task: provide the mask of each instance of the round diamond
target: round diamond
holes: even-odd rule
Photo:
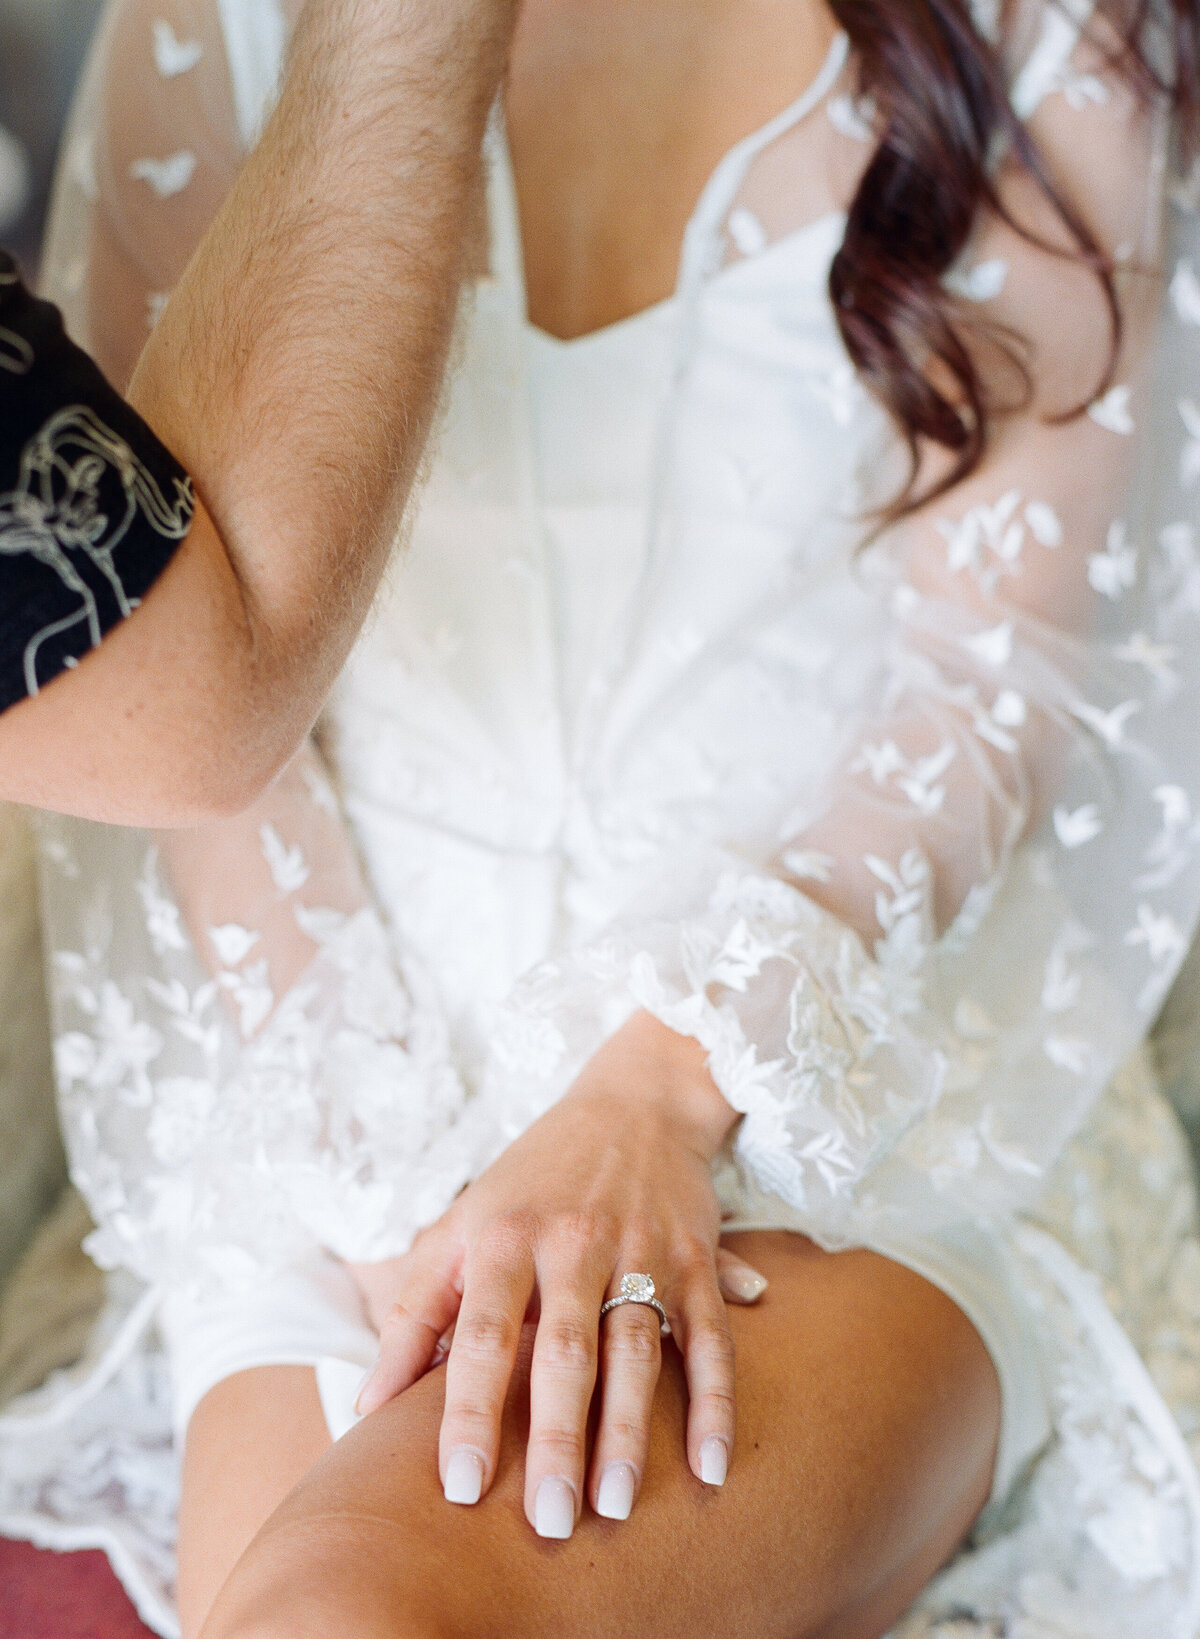
[[[647,1302],[655,1296],[655,1287],[653,1279],[647,1274],[632,1273],[622,1276],[620,1291],[621,1297],[640,1302]]]

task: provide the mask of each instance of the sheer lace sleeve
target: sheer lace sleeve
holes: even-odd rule
[[[1027,341],[1032,393],[988,341],[979,342],[1002,413],[986,461],[970,479],[919,510],[859,558],[859,571],[890,632],[888,662],[823,791],[795,790],[793,817],[769,874],[732,855],[698,868],[699,894],[678,882],[679,914],[630,919],[605,941],[530,977],[514,1007],[511,1065],[531,1063],[530,1040],[543,1049],[548,1081],[634,1005],[707,1046],[713,1075],[741,1114],[734,1157],[758,1188],[783,1196],[826,1245],[857,1240],[879,1223],[934,1227],[948,1217],[1004,1215],[1029,1202],[1117,1064],[1152,1019],[1189,942],[1198,903],[1195,484],[1200,479],[1195,267],[1179,261],[1163,328],[1163,130],[1112,73],[1101,41],[1058,56],[1042,47],[1018,81],[1016,97],[1063,188],[1116,263],[1123,333],[1114,375],[1104,383],[1111,323],[1093,273],[994,220],[985,221],[953,282],[965,311]],[[1065,246],[1062,229],[1029,182],[1006,169],[1003,192],[1014,216],[1049,246]],[[497,1081],[516,1081],[498,1060]]]
[[[305,1255],[315,1243],[356,1261],[391,1255],[449,1202],[470,1173],[466,1136],[452,1127],[462,1101],[439,1013],[417,973],[396,953],[362,883],[332,789],[315,753],[306,750],[246,815],[198,830],[149,835],[48,818],[42,834],[44,900],[53,936],[52,982],[57,1016],[56,1064],[74,1174],[100,1225],[88,1248],[103,1266],[125,1265],[153,1283],[237,1282]]]
[[[436,1005],[397,951],[367,894],[331,785],[311,748],[240,819],[158,836],[47,818],[42,828],[43,884],[57,1033],[57,1069],[74,1174],[99,1225],[90,1247],[104,1266],[126,1265],[149,1282],[235,1281],[320,1246],[362,1261],[403,1249],[415,1228],[438,1214],[466,1179],[465,1137],[449,1133],[462,1096]],[[73,330],[118,384],[126,381],[158,310],[215,212],[271,103],[289,18],[275,0],[118,0],[102,21],[65,144],[45,275]]]
[[[71,334],[94,355],[115,386],[124,388],[159,311],[220,204],[266,110],[282,58],[285,24],[277,0],[249,0],[233,7],[214,0],[118,0],[103,16],[65,139],[43,266],[44,292],[63,308]],[[259,39],[260,51],[247,55],[257,74],[236,73],[236,41],[248,33]],[[231,30],[223,29],[222,11],[230,13]]]

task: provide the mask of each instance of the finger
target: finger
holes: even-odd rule
[[[767,1278],[726,1248],[719,1248],[716,1254],[716,1262],[719,1286],[726,1301],[744,1305],[751,1305],[758,1301],[769,1285]]]
[[[380,1351],[377,1363],[360,1390],[355,1406],[360,1416],[368,1416],[416,1382],[429,1367],[439,1341],[454,1320],[461,1300],[447,1261],[411,1261],[400,1276],[398,1296],[385,1315],[380,1330]]]
[[[427,1368],[431,1370],[443,1365],[448,1358],[453,1338],[453,1325],[439,1338]]]
[[[527,1241],[504,1236],[486,1242],[468,1261],[461,1303],[447,1360],[445,1400],[439,1443],[439,1468],[446,1500],[467,1505],[477,1502],[493,1482],[498,1458],[503,1410],[518,1350],[525,1313],[534,1282],[533,1256]]]
[[[696,1279],[683,1300],[677,1340],[684,1358],[689,1391],[688,1456],[691,1469],[706,1485],[721,1486],[725,1481],[734,1445],[735,1402],[734,1344],[714,1271]]]
[[[629,1302],[611,1311],[602,1321],[600,1347],[602,1383],[601,1411],[591,1468],[591,1496],[594,1512],[606,1518],[623,1521],[629,1517],[643,1474],[649,1444],[652,1407],[662,1359],[659,1316],[652,1308]]]
[[[607,1277],[596,1255],[590,1258],[572,1258],[556,1267],[543,1259],[540,1274],[541,1314],[535,1337],[530,1386],[530,1434],[526,1462],[525,1503],[527,1517],[540,1537],[566,1539],[572,1534],[578,1514],[586,1466],[587,1421],[596,1380],[599,1318]]]

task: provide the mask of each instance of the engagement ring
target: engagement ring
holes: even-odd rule
[[[601,1320],[611,1310],[624,1304],[631,1303],[650,1307],[656,1311],[660,1318],[660,1335],[665,1336],[670,1335],[671,1328],[664,1308],[655,1295],[655,1283],[650,1275],[642,1273],[626,1273],[621,1279],[618,1295],[606,1301],[600,1312]]]

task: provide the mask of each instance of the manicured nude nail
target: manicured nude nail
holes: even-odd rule
[[[703,1442],[700,1453],[701,1477],[703,1484],[719,1487],[725,1483],[728,1469],[728,1448],[724,1440],[716,1436],[711,1436]]]
[[[550,1477],[542,1480],[538,1487],[535,1503],[535,1529],[540,1538],[563,1540],[572,1537],[575,1521],[575,1493],[570,1483],[566,1479]]]
[[[629,1518],[633,1504],[636,1480],[635,1472],[628,1462],[613,1462],[607,1465],[602,1475],[598,1493],[596,1511],[600,1516],[612,1520],[623,1521]]]
[[[721,1283],[733,1297],[747,1304],[755,1302],[763,1293],[769,1284],[766,1278],[757,1272],[746,1266],[727,1268],[721,1272]]]
[[[454,1504],[473,1505],[479,1501],[482,1493],[485,1467],[483,1457],[477,1451],[461,1448],[452,1452],[447,1460],[443,1487],[446,1500]]]
[[[356,1414],[360,1416],[367,1416],[371,1410],[376,1409],[371,1403],[370,1397],[368,1392],[377,1374],[378,1366],[368,1369],[360,1383],[354,1406]]]

